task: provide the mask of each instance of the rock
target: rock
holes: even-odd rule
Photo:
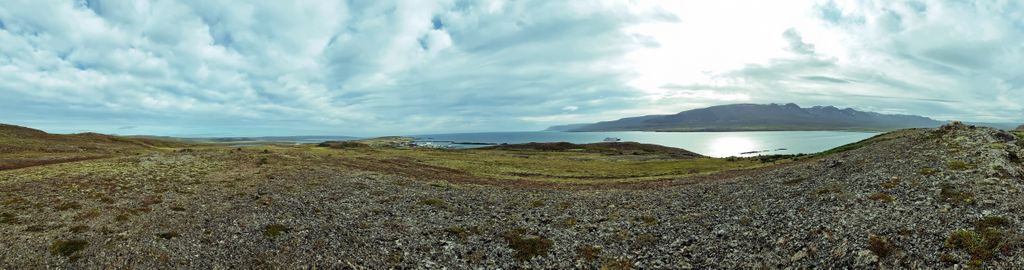
[[[790,257],[790,261],[792,262],[796,262],[799,261],[804,258],[808,255],[806,251],[804,250],[802,250],[794,254]]]
[[[855,263],[858,268],[867,266],[872,265],[877,263],[879,258],[875,255],[874,255],[872,251],[868,250],[862,250],[858,252],[857,251]]]

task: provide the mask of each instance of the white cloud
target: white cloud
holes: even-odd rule
[[[361,135],[541,128],[548,124],[609,119],[645,113],[672,113],[697,107],[738,102],[795,102],[804,105],[835,105],[983,121],[1022,121],[1022,99],[1024,34],[1019,24],[1024,8],[1015,2],[979,1],[972,3],[937,1],[600,1],[313,1],[307,2],[197,1],[11,0],[0,7],[0,120],[63,132],[86,130],[123,133],[123,126],[133,126],[130,132],[179,135],[342,134]]]

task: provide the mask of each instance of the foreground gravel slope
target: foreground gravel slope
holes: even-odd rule
[[[863,147],[790,166],[718,181],[654,189],[626,190],[554,190],[453,184],[354,171],[337,166],[329,157],[288,153],[266,153],[220,149],[170,153],[54,165],[0,172],[0,243],[0,268],[84,267],[229,268],[488,268],[775,268],[798,267],[821,268],[941,268],[964,265],[1011,269],[1024,268],[1021,164],[1017,157],[1024,156],[1016,137],[1002,131],[956,125],[937,130],[911,130],[888,134]]]

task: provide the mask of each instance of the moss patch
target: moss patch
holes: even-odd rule
[[[288,233],[291,229],[288,227],[284,225],[280,224],[269,224],[271,225],[266,225],[263,232],[264,236],[272,238],[276,237],[284,233]]]
[[[872,200],[884,202],[891,202],[895,200],[893,196],[883,192],[878,192],[871,194],[868,198]]]
[[[868,241],[869,239],[869,248],[877,257],[883,258],[887,257],[891,255],[895,252],[895,247],[887,238],[880,236],[874,235],[870,235]]]
[[[172,231],[168,232],[158,233],[157,236],[164,239],[171,239],[179,237],[180,235],[179,233]]]
[[[999,252],[1007,253],[1020,244],[1013,242],[1020,238],[1005,230],[1010,224],[1009,220],[1001,217],[987,217],[975,222],[975,226],[973,230],[961,229],[954,231],[950,234],[945,242],[946,247],[966,251],[971,257],[972,261],[984,262],[992,259],[999,254]]]
[[[974,166],[962,161],[958,160],[951,160],[946,163],[946,167],[951,170],[961,171],[973,169],[975,167]]]
[[[944,201],[948,203],[965,205],[968,204],[972,204],[974,201],[974,193],[967,190],[961,187],[949,183],[945,183],[940,186],[940,198]]]
[[[70,256],[77,252],[81,251],[83,249],[88,245],[88,241],[74,239],[76,240],[59,240],[54,242],[49,248],[51,255]]]
[[[504,237],[507,242],[509,247],[515,251],[514,258],[521,261],[529,260],[535,257],[547,254],[553,245],[553,241],[540,236],[523,237],[523,229],[518,229],[506,233]]]
[[[428,198],[420,201],[419,203],[423,205],[431,206],[437,208],[447,208],[446,204],[443,200],[436,198]]]

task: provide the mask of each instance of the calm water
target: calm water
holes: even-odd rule
[[[868,138],[879,133],[826,131],[763,131],[761,132],[500,132],[418,135],[414,136],[422,140],[486,143],[570,142],[575,143],[589,143],[600,142],[609,137],[615,137],[623,140],[681,148],[712,157],[747,156],[762,154],[782,154],[815,153]],[[470,145],[456,145],[456,147],[473,147]],[[758,153],[741,153],[759,151]]]

